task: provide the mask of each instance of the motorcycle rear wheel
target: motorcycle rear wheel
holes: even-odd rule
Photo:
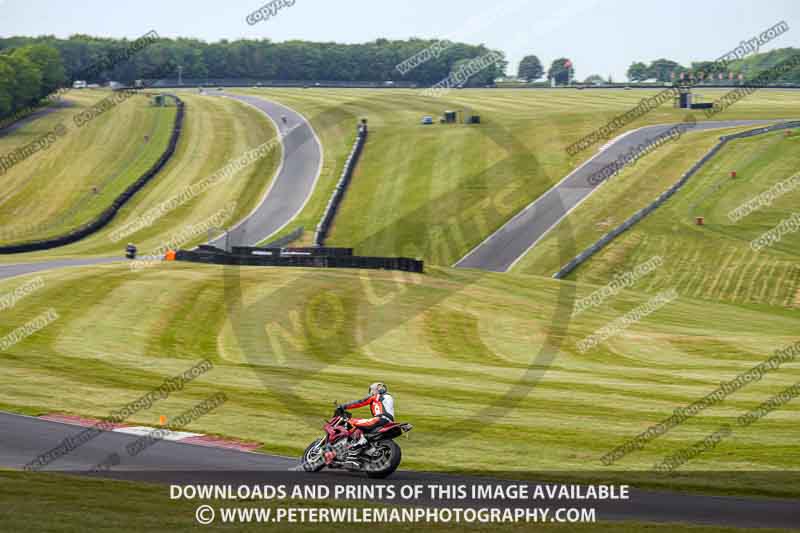
[[[392,440],[382,440],[373,445],[379,452],[378,458],[370,460],[366,470],[368,477],[381,479],[389,476],[399,467],[402,456],[401,448]]]

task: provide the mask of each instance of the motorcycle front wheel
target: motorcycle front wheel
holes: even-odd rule
[[[400,446],[392,440],[383,440],[374,444],[375,452],[365,461],[365,470],[369,478],[385,478],[392,474],[400,465],[402,455]]]
[[[325,465],[323,456],[324,450],[324,438],[319,438],[309,445],[304,452],[301,460],[304,470],[308,472],[319,472]]]

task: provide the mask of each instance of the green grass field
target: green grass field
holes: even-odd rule
[[[1,331],[10,331],[51,307],[61,315],[57,321],[0,354],[0,408],[33,414],[55,411],[102,416],[206,356],[216,363],[214,371],[131,422],[155,424],[159,416],[176,414],[217,390],[225,391],[231,401],[188,429],[262,441],[267,452],[297,455],[316,434],[333,401],[362,397],[365,384],[380,379],[389,383],[397,399],[399,417],[416,424],[410,441],[403,441],[406,468],[493,472],[559,470],[606,476],[599,457],[680,408],[710,393],[722,379],[730,379],[765,359],[775,349],[796,341],[796,318],[792,313],[681,298],[584,355],[575,347],[579,341],[648,297],[626,292],[606,308],[569,320],[569,295],[575,284],[536,277],[432,269],[428,275],[399,276],[382,272],[254,268],[226,271],[222,268],[169,264],[132,275],[125,264],[43,273],[45,286],[0,316]],[[722,445],[684,466],[686,472],[797,469],[800,459],[795,444],[798,403],[791,403],[751,427],[739,429]],[[800,370],[795,362],[753,384],[617,463],[614,469],[647,471],[656,461],[700,439],[797,381]],[[763,483],[756,485],[689,475],[667,480],[667,484],[768,494],[788,490]],[[8,280],[0,284],[0,294],[13,289],[22,280]]]
[[[732,142],[693,177],[677,196],[612,243],[573,273],[571,278],[601,285],[657,255],[664,257],[664,265],[639,283],[638,290],[658,291],[674,287],[681,295],[754,305],[761,304],[791,308],[800,306],[800,268],[797,264],[800,235],[794,232],[784,236],[778,244],[759,251],[751,250],[750,243],[796,211],[800,188],[789,190],[770,204],[735,222],[729,218],[728,213],[776,184],[800,173],[800,135],[776,133]],[[571,230],[582,237],[581,245],[585,246],[619,223],[636,209],[616,207],[627,204],[636,208],[644,206],[679,177],[678,168],[688,168],[698,152],[703,152],[713,140],[691,146],[692,139],[682,139],[679,146],[665,147],[659,158],[612,181],[570,215]],[[558,245],[558,231],[566,231],[563,224],[518,266],[518,271],[543,274],[556,271],[552,252]],[[704,216],[705,224],[699,227],[694,220],[699,216]],[[736,179],[729,176],[732,169],[737,171]],[[654,176],[669,178],[653,180]]]
[[[34,154],[12,168],[0,178],[4,192],[0,201],[0,243],[23,242],[66,233],[90,221],[111,204],[114,199],[156,161],[166,148],[174,121],[176,107],[153,107],[146,95],[138,95],[123,102],[79,129],[71,118],[113,93],[109,91],[89,90],[71,92],[68,98],[70,105],[29,123],[11,134],[0,137],[0,156],[8,153],[51,131],[58,123],[66,127],[66,133],[44,151]]]
[[[199,526],[194,519],[196,507],[204,502],[169,499],[169,493],[166,486],[81,478],[72,476],[32,474],[0,471],[0,515],[5,516],[4,525],[8,530],[23,533],[66,533],[105,530],[109,524],[124,524],[125,530],[130,532],[173,531],[196,531]],[[676,524],[646,524],[631,522],[608,522],[592,524],[409,524],[391,524],[392,531],[460,531],[483,532],[506,531],[616,533],[733,533],[743,530],[735,528]],[[343,525],[337,524],[280,524],[281,531],[305,532],[340,531]],[[265,524],[222,524],[216,523],[202,528],[208,531],[233,531],[252,532],[265,530]],[[342,502],[311,501],[307,502],[292,502],[292,507],[342,507]],[[230,502],[229,507],[258,507],[275,509],[280,505],[273,502]],[[344,524],[348,531],[374,531],[379,524]],[[760,529],[764,533],[779,533],[788,530]],[[364,507],[364,503],[351,503],[346,507]],[[216,507],[224,507],[218,502],[210,502]],[[47,513],[42,513],[42,505],[47,505]]]
[[[354,137],[356,123],[362,116],[370,120],[371,137],[334,226],[328,244],[354,247],[363,255],[403,255],[421,257],[431,264],[450,265],[593,153],[594,147],[570,158],[564,151],[569,144],[655,91],[468,90],[451,92],[444,98],[426,98],[405,90],[253,89],[237,91],[262,96],[289,105],[311,120],[322,141],[326,155],[319,185],[305,209],[283,234],[303,225],[307,231],[302,243],[308,243],[339,174]],[[150,185],[108,229],[109,234],[170,195],[220,168],[228,159],[274,135],[271,125],[255,110],[231,101],[193,95],[188,91],[186,137],[165,174],[157,179],[159,185]],[[236,198],[240,199],[235,219],[247,214],[259,197],[254,188],[265,186],[279,157],[275,154],[259,168],[244,172],[234,187],[219,187],[220,194],[209,194],[204,207],[175,211],[175,219],[165,217],[148,229],[130,237],[142,247],[158,247],[177,227],[205,219]],[[716,118],[783,118],[800,114],[800,106],[789,93],[762,91],[738,103]],[[446,109],[470,110],[482,116],[483,125],[421,126],[418,120],[425,114],[437,115]],[[54,253],[65,256],[117,253],[118,245],[110,246],[107,236],[100,235]],[[684,119],[685,111],[664,105],[624,129]],[[238,196],[240,183],[248,191]],[[43,254],[31,254],[29,259],[38,259]],[[719,96],[712,90],[708,98]]]
[[[325,146],[325,169],[314,197],[296,223],[284,230],[288,232],[300,225],[313,232],[339,174],[353,139],[356,120],[368,117],[371,135],[328,240],[329,245],[355,246],[362,255],[416,255],[435,265],[450,265],[595,152],[599,145],[571,157],[564,152],[568,145],[618,115],[636,106],[640,99],[654,95],[658,91],[473,90],[453,91],[442,98],[426,98],[411,90],[255,89],[243,91],[281,102],[305,114],[312,121]],[[737,103],[715,119],[800,117],[800,104],[791,92],[761,91]],[[424,114],[436,117],[447,109],[471,111],[482,116],[482,125],[423,126],[418,123]],[[614,134],[649,124],[682,121],[687,112],[665,104]],[[724,91],[703,91],[708,99],[720,97]],[[697,120],[704,120],[702,113],[697,111]]]
[[[113,232],[136,220],[140,216],[183,191],[188,187],[209,177],[231,161],[275,136],[275,129],[259,110],[229,99],[201,96],[187,92],[181,95],[186,104],[186,114],[182,136],[173,158],[155,178],[127,204],[108,227],[92,236],[72,245],[45,252],[0,256],[0,262],[13,263],[53,258],[95,255],[121,255],[127,240],[135,242],[141,253],[146,254],[162,245],[187,228],[197,226],[212,218],[224,218],[223,227],[231,226],[252,211],[269,187],[280,159],[280,150],[274,150],[257,162],[241,170],[229,179],[186,201],[156,220],[153,224],[130,235],[118,242],[112,242]],[[208,235],[204,234],[186,242],[184,246],[189,247],[205,241]],[[236,202],[231,214],[225,209]],[[96,160],[91,158],[87,164],[91,164]]]
[[[348,270],[242,269],[166,264],[133,274],[126,264],[43,272],[45,287],[0,314],[0,337],[52,307],[61,318],[0,354],[0,409],[31,414],[59,411],[101,417],[206,357],[215,362],[214,371],[131,422],[147,424],[180,412],[216,391],[225,391],[230,402],[187,429],[260,441],[265,452],[297,455],[318,433],[332,401],[363,397],[366,383],[385,380],[396,395],[399,417],[416,424],[410,440],[402,442],[405,468],[508,473],[512,471],[568,471],[583,479],[608,479],[599,457],[767,358],[774,350],[797,341],[797,316],[790,303],[796,276],[796,234],[754,258],[746,256],[747,242],[789,214],[796,191],[733,226],[725,220],[728,210],[797,171],[796,137],[767,136],[731,145],[672,201],[564,282],[548,279],[559,265],[552,234],[509,275],[451,269],[447,266],[585,159],[591,151],[568,160],[563,148],[613,115],[635,105],[645,91],[455,91],[445,100],[419,98],[406,91],[308,90],[246,90],[291,106],[310,118],[325,145],[325,163],[317,191],[293,226],[313,231],[350,147],[357,119],[368,116],[372,133],[359,168],[339,214],[329,245],[355,245],[357,253],[422,256],[428,262],[425,276]],[[231,100],[187,93],[185,133],[172,162],[103,233],[56,251],[1,257],[4,263],[68,256],[120,254],[123,243],[111,243],[111,232],[274,135],[273,127],[257,110]],[[762,495],[800,494],[765,477],[748,479],[700,475],[699,471],[768,472],[800,469],[796,427],[799,404],[795,400],[748,428],[738,428],[726,441],[683,466],[684,475],[651,483],[677,488]],[[660,193],[712,144],[719,132],[689,134],[655,152],[599,190],[574,213],[583,215],[572,226],[579,249]],[[699,440],[799,380],[800,368],[795,360],[712,407],[617,463],[612,469],[640,471]],[[236,199],[235,219],[250,211],[266,190],[281,155],[276,152],[227,183],[191,201],[131,237],[145,254],[183,228],[207,218]],[[666,264],[638,285],[590,311],[570,319],[574,297],[587,295],[613,276],[658,253]],[[653,297],[651,292],[676,286],[681,297],[584,354],[578,342]],[[764,91],[747,98],[717,118],[800,117],[800,104],[784,93]],[[419,126],[421,115],[470,106],[483,117],[482,126]],[[664,106],[630,127],[683,119],[679,110]],[[23,283],[23,279],[0,281],[0,296]],[[736,182],[722,179],[733,166],[740,172]],[[707,218],[702,229],[690,223],[700,213]]]

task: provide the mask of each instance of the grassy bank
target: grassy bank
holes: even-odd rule
[[[153,107],[145,94],[131,97],[81,127],[72,118],[113,93],[109,91],[72,91],[67,101],[68,105],[29,123],[0,138],[0,155],[5,155],[28,144],[60,126],[63,130],[46,150],[34,154],[12,168],[0,178],[4,191],[0,199],[0,243],[19,242],[44,238],[65,233],[87,223],[109,206],[116,197],[154,163],[166,148],[173,127],[176,107]]]
[[[398,417],[416,424],[411,440],[403,442],[406,468],[494,472],[555,470],[605,473],[599,457],[683,407],[713,391],[722,379],[731,379],[768,357],[776,349],[796,341],[796,316],[771,309],[678,299],[584,354],[576,344],[622,314],[647,301],[649,296],[625,292],[608,305],[570,319],[572,283],[528,276],[488,274],[436,268],[426,275],[398,276],[383,272],[250,268],[240,271],[169,263],[134,275],[123,265],[61,270],[42,274],[46,285],[0,315],[2,331],[12,331],[52,306],[61,318],[0,354],[0,403],[13,411],[61,411],[101,417],[205,357],[215,362],[215,370],[131,422],[155,425],[159,416],[178,413],[215,391],[223,390],[231,401],[188,429],[263,441],[265,451],[296,455],[317,433],[332,401],[362,397],[367,383],[384,379],[397,396]],[[794,442],[798,405],[791,402],[750,427],[737,429],[725,442],[682,467],[685,471],[792,470],[800,465]],[[647,470],[664,457],[694,443],[797,381],[798,364],[791,363],[751,384],[615,464],[614,469]],[[701,477],[687,483],[702,487],[736,488],[732,480]],[[14,278],[0,284],[3,294],[22,282]],[[757,493],[769,493],[770,487],[760,486]]]
[[[329,240],[330,245],[353,246],[363,255],[406,255],[422,257],[431,264],[450,265],[593,154],[600,144],[571,157],[565,153],[566,146],[635,106],[643,98],[655,95],[657,91],[470,90],[452,91],[442,98],[424,97],[412,90],[349,90],[313,89],[255,89],[244,91],[291,106],[311,120],[325,145],[325,167],[317,192],[292,229],[300,225],[313,232],[334,185],[352,141],[356,121],[365,116],[369,121],[371,134],[359,166],[339,212]],[[741,101],[714,119],[781,118],[800,116],[800,105],[790,92],[761,91]],[[683,121],[687,112],[665,104],[616,132],[614,136],[643,125]],[[423,115],[439,116],[444,110],[461,110],[481,115],[482,125],[419,125]],[[725,92],[710,90],[703,93],[711,100]],[[695,112],[699,121],[705,120],[702,112]]]
[[[800,303],[800,269],[797,265],[800,234],[788,232],[774,245],[758,250],[751,248],[751,242],[793,214],[800,199],[800,187],[792,186],[742,219],[730,218],[728,213],[800,172],[800,135],[786,136],[784,131],[768,135],[733,141],[696,174],[678,194],[640,223],[617,239],[573,273],[571,278],[601,285],[655,256],[663,257],[664,265],[637,283],[637,289],[655,292],[674,287],[679,293],[690,297],[748,304],[796,308]],[[655,176],[670,176],[672,182],[677,180],[667,168],[644,166],[612,181],[569,216],[576,232],[593,240],[621,222],[627,214],[624,209],[617,209],[625,197],[635,204],[643,204],[658,196],[649,185]],[[524,272],[541,272],[554,267],[546,252],[558,244],[555,232],[517,269]],[[664,149],[668,164],[687,169],[703,143],[697,143],[696,147]],[[704,217],[704,226],[696,225],[696,217]],[[734,179],[730,173],[735,170],[737,175]]]
[[[275,131],[272,125],[260,111],[230,99],[203,96],[187,93],[180,95],[186,103],[186,114],[182,135],[174,156],[157,177],[132,199],[107,228],[77,243],[50,251],[0,257],[1,262],[24,262],[60,257],[95,255],[121,255],[127,240],[135,242],[142,253],[147,253],[165,244],[181,233],[188,233],[212,219],[218,220],[215,226],[226,227],[231,226],[252,211],[268,188],[280,160],[280,150],[273,150],[267,156],[244,168],[228,179],[195,196],[184,196],[175,209],[169,208],[151,224],[115,242],[111,238],[116,230],[136,221],[140,216],[174,197],[178,197],[191,186],[201,182],[247,151],[275,137]],[[206,241],[207,232],[199,231],[197,235],[183,243],[184,248]]]

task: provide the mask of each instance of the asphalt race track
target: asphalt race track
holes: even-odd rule
[[[60,268],[69,267],[85,266],[109,263],[122,260],[121,256],[117,258],[110,257],[106,258],[84,258],[56,260],[33,263],[11,264],[6,265],[0,264],[0,279],[3,279],[36,272]]]
[[[300,114],[284,106],[254,97],[234,95],[224,95],[254,106],[266,114],[275,124],[280,133],[283,150],[282,162],[268,191],[258,206],[242,221],[231,230],[227,244],[231,246],[256,244],[282,228],[292,220],[310,198],[321,169],[323,154],[321,145],[309,122]],[[35,263],[0,265],[0,279],[46,270],[71,266],[86,266],[123,260],[119,258],[90,258],[68,259]],[[224,236],[210,243],[222,248],[227,242]],[[281,116],[286,116],[288,124],[283,126]]]
[[[595,155],[530,204],[457,262],[454,266],[499,272],[507,272],[573,209],[589,196],[601,183],[590,183],[588,178],[638,145],[654,139],[678,124],[667,124],[644,127],[624,134],[611,141]],[[693,131],[775,123],[782,120],[730,120],[700,122],[686,131]]]
[[[288,471],[297,465],[297,459],[173,442],[161,441],[133,458],[126,453],[126,445],[137,440],[138,436],[114,432],[105,432],[42,469],[51,472],[87,473],[113,453],[120,454],[120,464],[108,472],[94,475],[134,481],[177,484],[216,484],[227,485],[277,483],[313,483],[318,484],[371,483],[365,476],[340,472],[326,472],[315,474]],[[631,490],[630,500],[592,502],[581,505],[596,507],[598,520],[624,520],[702,523],[747,527],[797,527],[797,502],[790,500],[722,497],[666,492]],[[39,455],[57,446],[66,438],[78,434],[86,428],[24,416],[0,413],[0,467],[19,469]],[[487,482],[509,484],[514,482],[436,473],[398,471],[388,481],[392,483],[410,482],[435,484]],[[564,505],[556,501],[537,502],[531,505]],[[439,503],[421,500],[422,505],[439,505]],[[496,506],[505,506],[504,502],[496,502]],[[309,435],[310,442],[316,435]]]
[[[144,471],[173,470],[275,470],[284,471],[297,464],[296,460],[245,452],[165,441],[132,458],[125,452],[125,445],[138,439],[135,435],[113,432],[104,432],[99,436],[65,456],[57,460],[43,471],[68,471],[85,472],[98,464],[111,453],[117,452],[122,458],[122,463],[113,469],[122,471],[135,470]],[[0,412],[0,465],[11,468],[20,469],[37,455],[55,447],[65,438],[84,431],[83,427]]]
[[[222,247],[227,246],[253,246],[277,232],[292,220],[302,209],[313,191],[321,170],[323,155],[322,145],[310,124],[303,116],[288,107],[256,97],[228,94],[224,96],[252,105],[267,115],[274,123],[282,138],[283,150],[283,158],[274,181],[262,201],[248,217],[230,230],[227,237],[223,236],[211,242],[214,246]],[[285,115],[288,124],[283,124],[282,119]]]
[[[57,102],[53,103],[46,107],[41,108],[18,120],[7,125],[6,127],[0,128],[0,137],[6,136],[14,131],[27,124],[45,116],[53,112],[63,108],[71,107],[73,104],[67,100],[61,100],[60,98]]]

